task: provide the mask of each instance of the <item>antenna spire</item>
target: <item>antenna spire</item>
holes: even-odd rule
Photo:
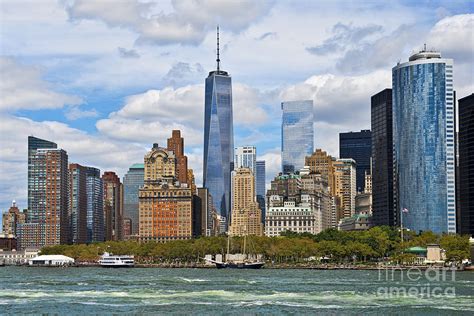
[[[219,43],[219,25],[217,25],[217,60],[216,58],[217,66],[217,72],[221,71],[220,70],[220,60]]]

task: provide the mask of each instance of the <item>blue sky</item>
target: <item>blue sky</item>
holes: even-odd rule
[[[472,1],[229,1],[208,0],[140,1],[21,0],[0,2],[0,210],[6,211],[12,200],[17,200],[20,208],[26,207],[26,141],[29,134],[55,141],[68,152],[70,161],[116,171],[122,177],[130,165],[143,160],[143,156],[153,142],[164,143],[173,128],[182,128],[190,163],[195,172],[198,184],[202,182],[203,84],[208,72],[215,68],[215,25],[221,24],[221,66],[233,76],[235,145],[256,145],[259,158],[267,161],[267,182],[278,172],[280,165],[280,101],[312,98],[315,106],[315,145],[338,156],[338,132],[370,128],[370,96],[391,85],[391,68],[427,43],[428,47],[440,50],[443,56],[455,59],[455,85],[459,98],[473,92],[474,11]]]

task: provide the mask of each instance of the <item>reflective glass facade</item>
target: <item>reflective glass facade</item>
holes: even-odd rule
[[[103,203],[103,183],[101,178],[99,169],[91,167],[87,167],[86,187],[87,195],[87,243],[96,242],[100,242],[105,240],[104,212]]]
[[[292,173],[301,169],[304,165],[306,156],[312,155],[314,144],[313,119],[313,100],[305,100],[303,101],[296,101],[282,102],[281,107],[283,112],[282,117],[281,135],[282,165],[282,171],[285,173]]]
[[[138,199],[139,188],[143,186],[144,182],[144,164],[133,164],[129,169],[127,173],[123,178],[124,194],[124,218],[130,218],[132,223],[131,230],[132,235],[139,233],[139,197]]]
[[[393,95],[393,130],[395,181],[397,193],[396,197],[397,201],[396,206],[398,210],[408,209],[408,213],[402,215],[403,226],[414,231],[425,231],[430,230],[436,233],[449,232],[456,233],[455,202],[455,166],[453,90],[453,63],[451,59],[441,59],[439,53],[422,52],[411,57],[409,62],[397,65],[392,71]]]
[[[226,217],[230,210],[230,188],[231,182],[230,175],[233,168],[233,149],[234,151],[233,132],[232,89],[231,78],[227,72],[218,70],[210,73],[205,82],[205,116],[204,147],[203,186],[208,189],[213,201],[214,206],[220,215]]]
[[[262,161],[256,161],[256,189],[257,201],[262,212],[262,220],[264,223],[265,219],[265,206],[266,184],[266,170],[265,161],[261,160]]]
[[[362,130],[359,132],[355,132],[339,133],[339,146],[340,158],[353,158],[356,162],[356,188],[358,192],[364,192],[365,188],[365,176],[366,172],[370,175],[370,163],[372,152],[372,134],[370,130]]]

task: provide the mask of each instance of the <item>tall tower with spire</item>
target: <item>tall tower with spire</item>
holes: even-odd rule
[[[233,135],[232,83],[231,78],[228,73],[220,69],[219,30],[219,26],[217,26],[217,70],[211,71],[205,81],[205,115],[203,171],[203,186],[208,188],[210,194],[216,210],[219,215],[228,219],[230,210],[231,172],[233,169],[233,150],[234,146]]]

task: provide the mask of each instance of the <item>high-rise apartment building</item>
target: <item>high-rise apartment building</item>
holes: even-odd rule
[[[441,53],[424,50],[411,56],[408,62],[397,64],[392,70],[393,100],[393,130],[395,182],[396,186],[396,206],[398,210],[407,209],[408,213],[403,213],[403,226],[416,232],[430,230],[436,233],[448,232],[456,233],[456,214],[455,155],[455,124],[453,86],[453,59],[441,59]]]
[[[69,241],[75,244],[82,244],[87,242],[87,189],[87,168],[76,163],[69,164],[69,204],[70,208],[69,212],[70,220],[70,239]]]
[[[22,213],[17,206],[15,201],[13,201],[11,206],[7,212],[2,214],[2,225],[3,233],[7,235],[12,235],[17,236],[17,227],[22,224],[26,223],[26,215],[27,213],[25,209]]]
[[[138,199],[139,188],[144,185],[144,164],[140,164],[136,163],[138,164],[133,164],[125,175],[123,179],[124,195],[124,208],[123,213],[124,219],[129,219],[131,222],[130,235],[137,235],[139,232],[139,197]],[[187,166],[187,160],[186,163]]]
[[[365,188],[365,173],[370,171],[370,166],[372,150],[372,135],[370,130],[362,130],[359,132],[355,132],[339,133],[339,146],[340,158],[352,158],[356,163],[356,186],[357,192],[364,192]]]
[[[458,207],[458,233],[474,236],[474,93],[459,100],[459,185],[459,198],[460,204]]]
[[[254,235],[259,236],[263,235],[263,226],[261,216],[261,211],[256,201],[255,188],[255,179],[250,168],[239,168],[232,172],[232,201],[231,224],[229,230],[230,235],[235,236]]]
[[[256,161],[256,193],[257,201],[262,212],[262,221],[265,222],[265,213],[266,207],[265,203],[266,187],[266,170],[265,161],[263,160],[258,160],[260,161]]]
[[[28,212],[27,222],[18,226],[18,235],[21,248],[29,247],[34,248],[40,248],[45,246],[69,243],[69,238],[70,218],[68,213],[69,209],[68,202],[68,158],[67,154],[64,150],[55,148],[56,144],[30,136],[28,139],[28,203],[29,207]]]
[[[154,144],[152,149],[145,155],[144,162],[145,177],[143,187],[139,189],[139,239],[144,242],[153,241],[165,241],[181,239],[190,239],[193,235],[193,193],[186,183],[180,183],[177,178],[175,153],[172,151]]]
[[[234,147],[233,132],[232,88],[232,83],[230,75],[227,72],[220,69],[219,46],[219,33],[218,31],[217,42],[217,70],[210,72],[205,82],[204,148],[203,169],[203,187],[207,187],[211,195],[215,208],[221,217],[227,217],[230,211],[231,177],[231,172],[233,168],[233,151]]]
[[[86,181],[87,203],[87,243],[97,242],[101,242],[105,240],[104,208],[104,187],[99,168],[90,167],[86,167]]]
[[[393,168],[393,134],[392,111],[392,89],[385,89],[371,97],[371,120],[372,142],[372,201],[373,221],[374,225],[381,225],[398,226],[398,221],[394,207]]]
[[[355,214],[355,197],[357,193],[356,186],[356,162],[352,159],[337,159],[333,164],[334,168],[335,186],[335,196],[339,197],[340,203],[340,207],[338,216],[338,220],[342,218],[350,217]]]
[[[104,212],[105,240],[122,240],[123,238],[123,186],[119,178],[115,172],[109,171],[105,171],[102,177],[104,192],[103,196],[104,200]]]
[[[313,116],[313,100],[305,100],[303,101],[287,101],[281,103],[282,113],[281,138],[281,149],[282,171],[284,173],[293,173],[304,167],[305,157],[313,153],[314,139]]]

